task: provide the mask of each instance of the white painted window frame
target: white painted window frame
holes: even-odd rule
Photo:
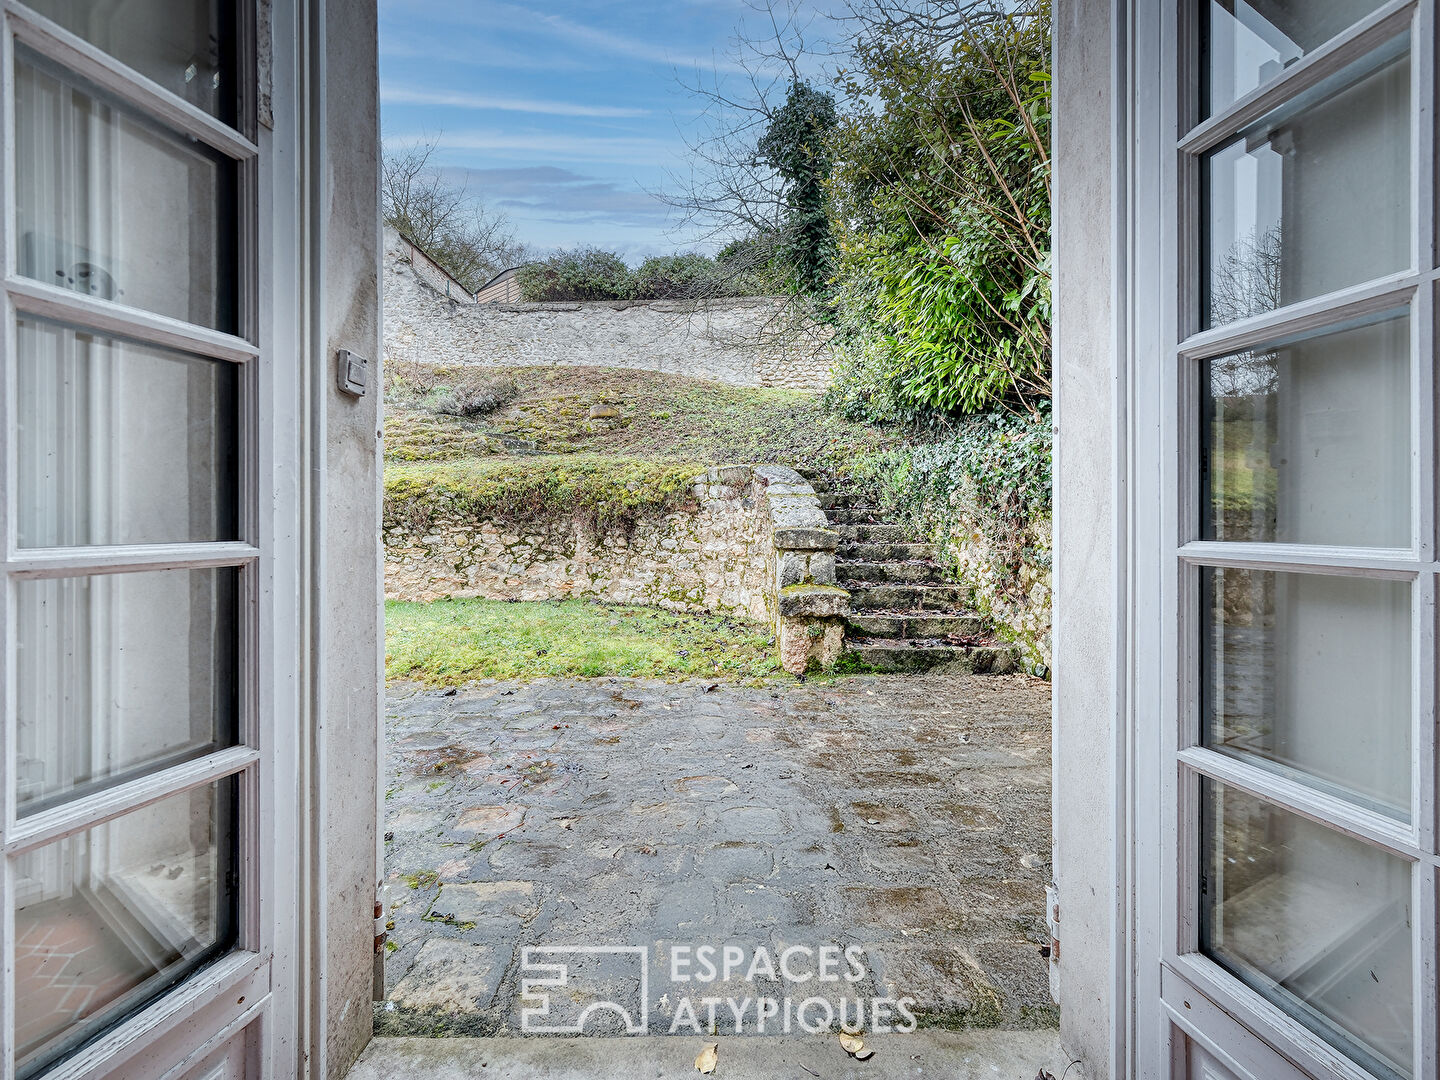
[[[0,1045],[0,1080],[14,1073],[14,857],[171,796],[233,775],[240,782],[238,946],[44,1075],[59,1080],[174,1078],[218,1060],[243,1062],[246,1076],[294,1075],[297,1061],[296,867],[280,868],[279,857],[296,849],[300,705],[301,540],[305,521],[303,459],[306,335],[301,334],[303,125],[299,65],[309,24],[297,0],[242,1],[239,78],[245,81],[239,128],[256,133],[252,140],[14,0],[0,0],[0,207],[0,420],[0,479],[5,493],[15,492],[16,316],[37,315],[240,366],[240,542],[19,550],[8,494],[0,502],[0,688]],[[239,744],[26,817],[15,814],[15,682],[9,652],[15,631],[12,581],[147,569],[236,567],[240,575]],[[14,44],[18,40],[172,130],[208,145],[239,163],[239,334],[234,336],[18,276],[14,243]],[[256,124],[257,71],[273,84],[273,127]],[[253,49],[274,40],[276,51],[259,62]],[[256,34],[261,17],[270,18],[274,33]]]
[[[1437,906],[1436,579],[1436,387],[1434,371],[1437,269],[1435,196],[1435,0],[1394,0],[1209,120],[1187,130],[1199,87],[1194,55],[1201,0],[1160,3],[1119,0],[1116,75],[1123,97],[1117,117],[1117,343],[1122,456],[1116,467],[1122,500],[1122,679],[1127,691],[1118,754],[1122,817],[1117,822],[1124,890],[1116,936],[1118,985],[1126,995],[1115,1037],[1117,1075],[1190,1076],[1197,1046],[1238,1076],[1260,1079],[1305,1075],[1364,1080],[1371,1075],[1198,952],[1199,777],[1205,774],[1390,851],[1413,864],[1415,1077],[1433,1077],[1440,1041],[1437,1031]],[[1414,535],[1405,550],[1200,541],[1198,361],[1351,316],[1391,309],[1404,301],[1411,310]],[[1404,824],[1200,746],[1198,568],[1216,565],[1413,580],[1412,822]],[[1415,234],[1410,270],[1212,330],[1198,332],[1198,156],[1300,89],[1308,87],[1408,26],[1412,36],[1412,191]]]

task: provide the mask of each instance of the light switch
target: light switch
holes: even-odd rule
[[[360,398],[366,393],[368,381],[368,360],[346,350],[339,350],[338,355],[338,385],[341,392]]]

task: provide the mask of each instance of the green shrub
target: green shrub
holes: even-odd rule
[[[835,165],[828,183],[830,218],[839,249],[835,278],[837,385],[829,400],[849,416],[877,420],[963,415],[999,408],[1032,410],[1049,395],[1050,337],[1049,5],[1041,1],[1005,7],[1003,16],[978,20],[945,49],[935,50],[899,32],[864,40],[844,81],[849,100],[861,104],[846,113],[832,140]]]
[[[728,294],[713,260],[700,252],[665,256],[653,256],[645,260],[632,276],[630,298],[638,300],[663,299],[691,299]]]
[[[589,247],[557,251],[546,259],[523,266],[516,273],[522,300],[529,302],[572,302],[629,299],[632,289],[631,271],[619,254]]]

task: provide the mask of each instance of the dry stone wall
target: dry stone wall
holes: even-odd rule
[[[721,612],[774,626],[782,666],[795,674],[835,665],[843,640],[850,595],[837,586],[834,554],[838,541],[809,483],[793,470],[774,466],[712,468],[692,482],[690,504],[622,530],[617,528],[595,535],[577,523],[564,521],[525,525],[477,520],[458,511],[431,510],[421,531],[401,514],[384,527],[386,599],[425,602],[447,597],[549,601],[574,597],[657,606],[673,610]]]
[[[436,513],[422,536],[402,522],[388,527],[385,534],[387,599],[427,601],[447,596],[495,599],[543,600],[584,597],[618,603],[644,604],[685,611],[710,610],[763,621],[767,618],[764,550],[770,541],[748,497],[749,469],[739,484],[725,484],[717,470],[695,481],[693,505],[641,522],[629,530],[611,529],[596,536],[574,522],[523,525],[474,520],[459,514]]]
[[[384,282],[384,349],[386,362],[423,362],[443,365],[520,366],[569,365],[635,368],[709,379],[745,387],[777,387],[818,392],[830,384],[830,361],[822,328],[782,335],[774,329],[782,302],[771,298],[744,298],[695,302],[663,301],[641,302],[621,301],[560,304],[477,304],[448,300],[428,284],[407,256],[409,246],[392,230],[387,230]]]

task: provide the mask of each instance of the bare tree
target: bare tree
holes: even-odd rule
[[[499,272],[522,263],[529,255],[528,247],[518,242],[512,225],[504,213],[487,208],[482,199],[432,163],[439,144],[438,138],[404,147],[386,147],[382,157],[382,203],[385,220],[443,265],[458,280],[473,292]]]
[[[816,31],[829,17],[801,0],[746,0],[752,16],[738,25],[726,59],[727,75],[716,70],[680,80],[683,89],[700,101],[702,111],[694,132],[686,134],[687,169],[671,173],[665,190],[653,193],[676,212],[680,228],[699,243],[719,248],[717,270],[708,291],[717,297],[762,291],[782,297],[751,340],[733,340],[709,325],[704,332],[731,345],[756,345],[802,355],[824,346],[832,330],[814,322],[810,298],[787,293],[783,254],[792,244],[793,207],[787,196],[787,180],[761,147],[796,88],[811,81],[829,82],[822,68],[830,54],[826,36]]]
[[[845,11],[839,18],[848,23],[852,39],[904,37],[912,41],[942,46],[974,34],[981,25],[1005,18],[1008,8],[1019,6],[998,4],[993,0],[846,0]]]

